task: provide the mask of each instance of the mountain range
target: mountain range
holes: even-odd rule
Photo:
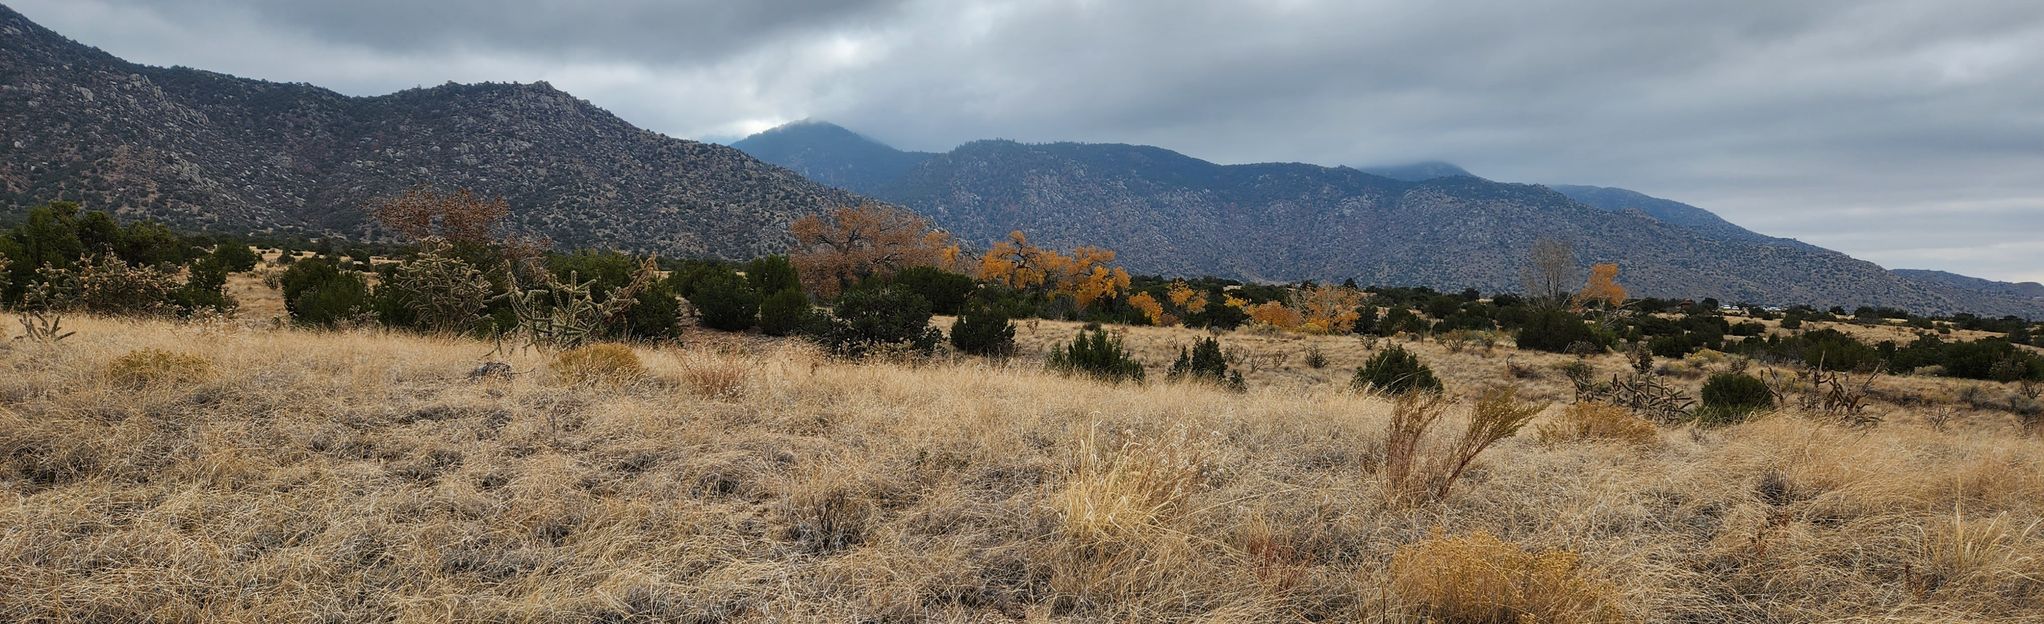
[[[1883,305],[1915,310],[2039,316],[2044,302],[2029,286],[1895,271],[1806,243],[1754,233],[1695,206],[1611,187],[1497,183],[1447,163],[1357,168],[1291,163],[1220,165],[1152,146],[1072,143],[1030,144],[1004,140],[974,140],[945,153],[902,151],[827,122],[805,121],[762,132],[732,145],[818,181],[916,209],[971,243],[984,243],[1021,229],[1048,246],[1092,244],[1113,248],[1133,271],[1171,275],[1211,275],[1269,281],[1354,279],[1366,283],[1514,291],[1522,284],[1526,250],[1541,236],[1571,241],[1581,263],[1616,262],[1624,269],[1620,281],[1638,295],[1776,304]]]
[[[1620,262],[1622,282],[1636,294],[1784,304],[1885,305],[1924,311],[2044,316],[2038,288],[1929,272],[1892,272],[1826,249],[1749,232],[1698,208],[1616,189],[1502,183],[1442,163],[1363,169],[1290,163],[1219,165],[1152,146],[976,140],[943,153],[903,151],[824,122],[789,125],[725,146],[668,137],[642,129],[545,83],[448,85],[356,98],[310,85],[246,79],[197,69],[138,65],[62,37],[0,5],[0,220],[41,202],[61,199],[192,230],[370,238],[364,206],[416,184],[467,188],[511,201],[514,227],[570,247],[604,247],[671,255],[745,258],[785,250],[789,221],[869,197],[915,209],[969,242],[985,243],[1020,228],[1045,245],[1110,247],[1134,271],[1170,275],[1217,275],[1251,280],[1344,279],[1376,284],[1514,290],[1520,285],[1524,251],[1539,236],[1571,240],[1581,262]]]

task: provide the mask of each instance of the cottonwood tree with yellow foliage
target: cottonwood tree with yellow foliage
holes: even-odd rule
[[[1160,300],[1147,292],[1138,293],[1129,299],[1129,304],[1145,315],[1152,325],[1161,326],[1172,326],[1181,323],[1186,317],[1203,312],[1208,304],[1206,293],[1192,288],[1183,279],[1173,281],[1166,292],[1164,300]]]
[[[1367,294],[1356,288],[1334,285],[1314,285],[1293,290],[1288,297],[1288,302],[1269,301],[1253,305],[1242,299],[1230,296],[1226,299],[1227,304],[1242,309],[1253,322],[1282,330],[1316,334],[1349,333],[1360,316],[1359,309]]]
[[[1013,231],[1007,240],[994,243],[980,259],[978,278],[1018,290],[1040,292],[1050,297],[1068,296],[1080,310],[1096,302],[1113,299],[1130,285],[1130,276],[1123,268],[1112,266],[1116,256],[1114,250],[1082,245],[1068,255],[1031,244],[1021,231]]]
[[[788,257],[800,276],[802,284],[818,297],[834,297],[850,286],[867,277],[886,277],[906,268],[920,266],[953,267],[960,261],[961,249],[949,234],[934,228],[922,217],[904,209],[867,201],[857,206],[836,208],[822,215],[807,216],[790,224],[790,232],[795,240]]]
[[[1349,332],[1360,317],[1359,309],[1366,295],[1358,289],[1335,285],[1317,285],[1312,287],[1294,291],[1291,296],[1291,306],[1299,311],[1301,322],[1295,330],[1307,333],[1322,334],[1344,334]]]
[[[1592,266],[1589,277],[1583,289],[1575,296],[1579,304],[1584,304],[1601,302],[1612,308],[1620,307],[1628,297],[1627,291],[1615,282],[1620,267],[1615,263],[1600,263]]]

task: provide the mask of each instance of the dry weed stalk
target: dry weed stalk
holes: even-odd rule
[[[1437,455],[1428,457],[1424,442],[1427,432],[1446,411],[1449,400],[1439,393],[1420,392],[1401,395],[1394,401],[1392,417],[1387,426],[1382,469],[1386,495],[1393,505],[1421,503],[1444,499],[1455,484],[1479,455],[1498,441],[1515,434],[1547,405],[1519,400],[1516,387],[1502,386],[1484,390],[1473,404],[1467,425],[1454,444]]]

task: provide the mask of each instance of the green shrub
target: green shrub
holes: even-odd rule
[[[294,320],[302,324],[327,327],[367,314],[372,310],[370,292],[366,282],[358,272],[340,270],[332,259],[317,258],[293,263],[278,279],[287,310]]]
[[[176,295],[177,305],[188,313],[206,309],[223,311],[233,310],[238,303],[224,291],[228,274],[232,271],[231,260],[223,260],[217,256],[209,255],[199,258],[190,265],[185,283]]]
[[[1240,373],[1230,370],[1226,357],[1215,338],[1207,337],[1202,339],[1189,349],[1181,348],[1180,356],[1168,370],[1167,377],[1176,380],[1180,379],[1203,381],[1219,384],[1236,389],[1242,389],[1246,386]]]
[[[700,277],[694,285],[694,292],[688,299],[696,308],[703,325],[715,329],[726,331],[742,331],[753,326],[757,318],[759,298],[746,281],[729,271]]]
[[[784,289],[763,299],[759,305],[758,314],[759,319],[758,324],[763,333],[774,336],[784,336],[796,333],[809,324],[814,315],[808,298],[798,289]]]
[[[934,314],[957,315],[963,310],[967,298],[977,285],[970,277],[929,266],[918,266],[904,269],[895,274],[889,281],[895,286],[914,293],[928,301]]]
[[[1709,378],[1702,390],[1702,405],[1696,416],[1701,423],[1713,425],[1734,424],[1742,422],[1755,413],[1774,407],[1774,395],[1762,380],[1744,373],[1719,373]]]
[[[840,297],[827,324],[818,335],[819,341],[836,354],[848,357],[860,357],[882,351],[904,352],[927,355],[933,351],[942,337],[941,331],[928,327],[931,314],[928,302],[911,292],[894,287],[885,287],[877,289],[849,291]]]
[[[954,347],[961,352],[976,355],[1002,357],[1012,354],[1015,349],[1015,328],[1008,317],[990,306],[976,305],[967,308],[954,322],[951,328],[950,339]]]
[[[1379,352],[1357,369],[1350,387],[1359,390],[1371,390],[1396,395],[1423,392],[1437,393],[1443,390],[1442,384],[1430,368],[1401,346],[1394,345]]]
[[[1572,346],[1581,343],[1600,345],[1605,344],[1580,317],[1564,309],[1550,306],[1542,306],[1530,312],[1517,337],[1518,348],[1566,354]]]
[[[209,257],[229,272],[244,272],[253,270],[261,259],[248,245],[230,242],[218,244]]]
[[[745,277],[754,290],[759,293],[778,293],[789,290],[800,290],[801,286],[796,270],[787,257],[782,255],[773,255],[756,259],[746,264],[744,268]]]
[[[1072,342],[1053,349],[1046,364],[1050,369],[1068,374],[1082,374],[1113,382],[1129,381],[1142,382],[1145,375],[1144,366],[1127,352],[1120,337],[1095,326],[1080,330]]]
[[[635,295],[635,302],[627,312],[628,332],[631,337],[646,339],[671,338],[678,335],[681,312],[680,299],[667,280],[660,280],[652,283]]]

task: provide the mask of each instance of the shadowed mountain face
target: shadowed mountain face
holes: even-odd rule
[[[599,246],[666,253],[744,258],[785,248],[787,223],[795,217],[856,198],[723,146],[674,139],[640,129],[544,83],[449,85],[366,98],[349,97],[312,86],[245,79],[199,70],[140,66],[70,41],[0,6],[0,166],[0,211],[16,211],[39,202],[64,198],[131,217],[148,217],[189,229],[366,235],[364,204],[422,182],[508,197],[517,228],[551,237],[563,246]]]
[[[1219,165],[1155,147],[1111,144],[1028,144],[998,140],[974,141],[942,154],[904,153],[864,139],[854,142],[835,140],[856,133],[809,121],[740,142],[739,147],[772,144],[754,155],[821,179],[850,180],[854,190],[916,209],[970,242],[983,244],[1018,229],[1051,246],[1094,244],[1113,248],[1133,271],[1174,275],[1217,275],[1255,280],[1354,279],[1361,283],[1426,285],[1444,289],[1516,290],[1522,285],[1526,251],[1540,236],[1571,240],[1581,263],[1618,262],[1623,268],[1620,281],[1637,295],[1785,304],[1886,305],[1926,311],[2039,314],[2039,302],[1966,288],[1935,288],[1834,251],[1749,232],[1701,209],[1622,190],[1501,183],[1459,173],[1404,181],[1355,169],[1289,163]]]

